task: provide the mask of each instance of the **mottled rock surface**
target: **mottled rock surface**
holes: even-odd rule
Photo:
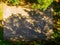
[[[20,40],[25,41],[23,40],[27,41],[34,40],[46,39],[50,38],[53,33],[53,13],[51,12],[51,8],[49,8],[45,11],[34,10],[32,9],[28,9],[20,7],[16,7],[14,6],[12,7],[6,6],[3,13],[3,17],[4,19],[3,23],[4,27],[4,39],[7,40],[5,39],[10,40],[16,41]],[[6,9],[6,7],[7,7],[7,8]]]

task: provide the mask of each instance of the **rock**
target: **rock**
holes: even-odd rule
[[[28,41],[33,40],[48,39],[46,38],[50,36],[51,38],[51,36],[53,33],[52,34],[53,30],[53,15],[52,17],[53,14],[50,10],[50,8],[45,11],[43,11],[37,10],[37,11],[29,9],[28,11],[26,8],[19,7],[21,6],[18,7],[12,6],[13,7],[7,6],[4,8],[3,18],[4,18],[3,22],[4,26],[4,39],[9,39],[10,41],[10,39],[16,41],[14,40],[19,40],[20,41],[21,40],[26,41],[30,40]],[[6,37],[7,37],[8,38],[6,38]],[[14,38],[15,37],[17,38]]]

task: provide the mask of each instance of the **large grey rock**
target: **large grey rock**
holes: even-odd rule
[[[46,11],[32,10],[29,11],[25,9],[24,11],[29,15],[27,16],[25,15],[24,17],[23,15],[19,13],[15,14],[13,14],[3,21],[4,29],[4,39],[7,40],[19,41],[17,40],[21,41],[20,40],[22,41],[26,41],[35,40],[46,39],[51,38],[51,36],[53,33],[53,13],[52,13],[50,8],[49,7]],[[24,13],[23,10],[22,12]]]

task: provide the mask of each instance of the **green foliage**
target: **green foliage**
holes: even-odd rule
[[[19,0],[8,0],[9,3],[15,5],[19,4]]]
[[[53,38],[54,36],[53,40],[55,44],[60,45],[60,31],[56,30],[54,30]]]
[[[24,0],[22,1],[26,1],[26,4],[28,2],[33,3],[32,8],[43,10],[46,10],[49,5],[52,5],[50,4],[54,1],[52,0]],[[20,0],[8,0],[9,3],[14,5],[19,4]]]
[[[53,34],[54,38],[60,37],[60,31],[56,30],[54,32],[54,36]]]
[[[37,0],[37,3],[34,3],[32,6],[32,8],[34,8],[46,10],[49,5],[52,5],[50,4],[54,1],[52,0]]]
[[[42,42],[37,43],[39,42],[34,42],[34,45],[45,45],[45,42],[41,41]]]

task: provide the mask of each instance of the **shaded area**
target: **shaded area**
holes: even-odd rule
[[[2,21],[0,19],[0,40],[4,39],[3,38],[3,32]]]
[[[29,16],[28,18],[26,16],[22,16],[21,14],[12,14],[13,15],[6,19],[5,21],[2,22],[4,23],[4,39],[8,39],[9,40],[9,39],[14,41],[19,41],[19,40],[22,40],[22,41],[30,41],[30,40],[41,40],[41,39],[47,39],[50,38],[53,33],[53,23],[52,20],[53,20],[53,17],[52,16],[54,14],[50,13],[50,10],[48,9],[47,12],[45,11],[45,12],[43,12],[42,11],[40,12],[38,9],[37,11],[31,10],[31,11],[27,11],[27,10],[24,11],[28,12]],[[50,14],[49,16],[48,14]],[[49,11],[49,12],[48,11]],[[48,12],[48,13],[47,12]],[[41,13],[41,14],[40,14]]]
[[[54,14],[54,33],[53,37],[54,37],[53,41],[58,45],[60,45],[60,5],[60,1],[58,0],[59,2],[53,2]]]

